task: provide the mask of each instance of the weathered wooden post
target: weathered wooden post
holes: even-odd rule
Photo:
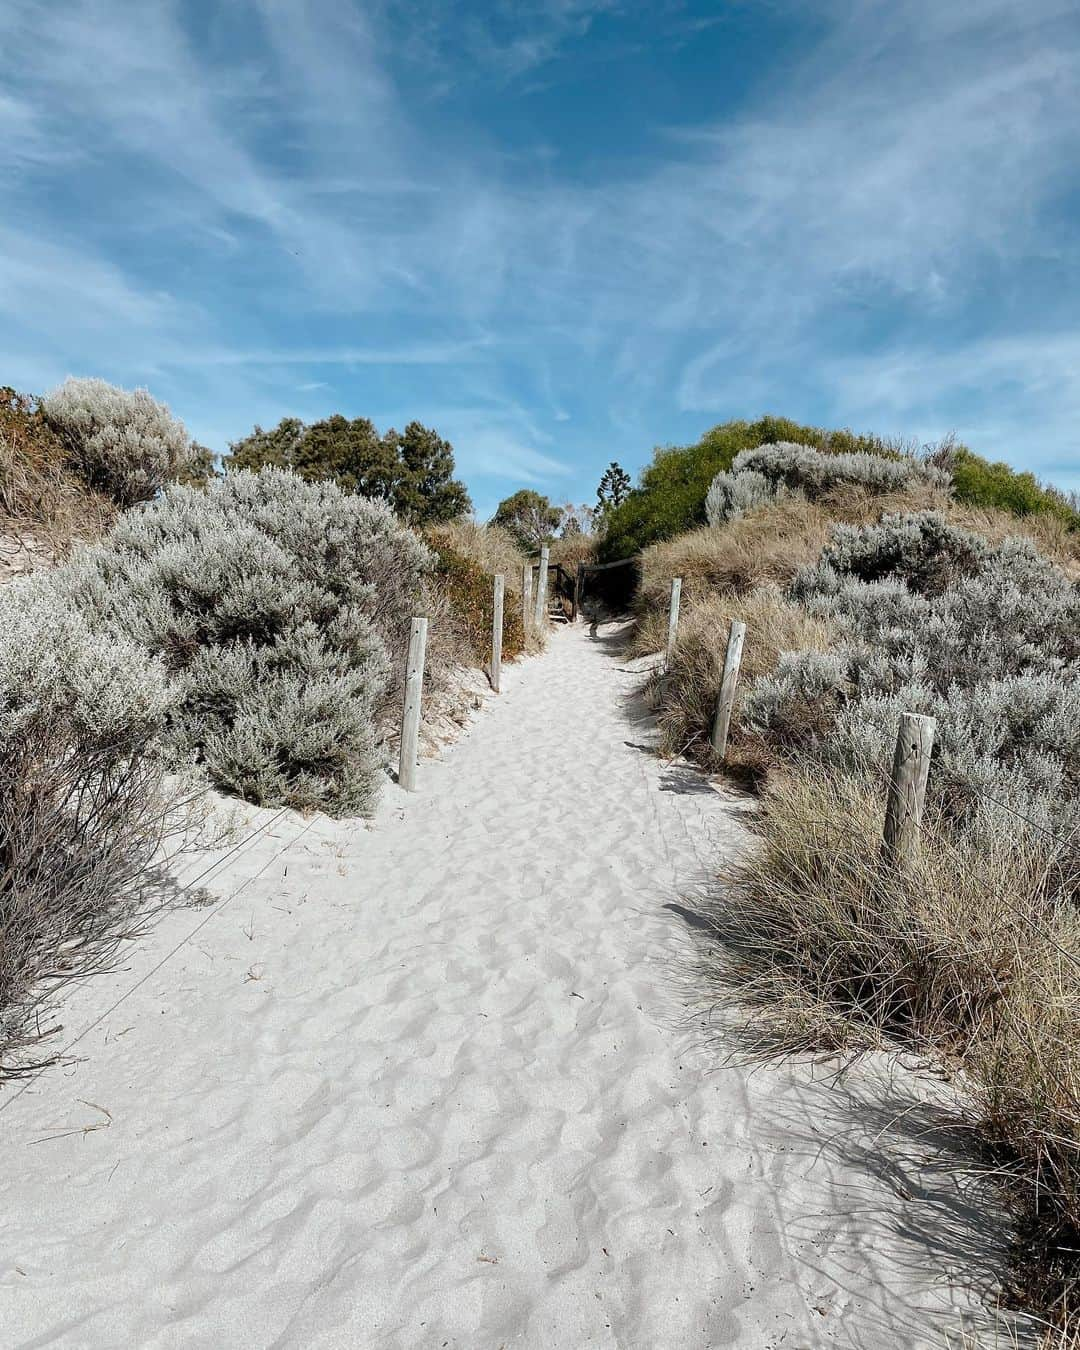
[[[543,629],[546,609],[549,562],[549,546],[545,544],[541,548],[541,552],[537,582],[534,621],[538,630]]]
[[[671,584],[669,610],[669,617],[666,654],[667,663],[670,664],[675,651],[680,606],[682,577],[672,577]]]
[[[523,566],[522,579],[522,613],[523,625],[527,633],[531,622],[533,597],[533,568],[531,563],[525,562]]]
[[[935,717],[909,713],[901,715],[890,780],[884,831],[884,857],[901,868],[914,860],[918,851],[920,830],[936,725]]]
[[[577,564],[573,597],[571,621],[573,623],[577,621],[580,609],[585,571],[585,565],[582,561]]]
[[[725,759],[736,689],[746,629],[745,623],[739,620],[733,620],[730,629],[720,689],[717,701],[710,743],[721,762]]]
[[[494,692],[500,692],[505,580],[504,574],[497,574],[494,578],[494,597],[490,680]]]
[[[415,790],[419,743],[419,732],[421,716],[421,702],[428,622],[426,618],[417,617],[412,620],[407,661],[403,719],[401,737],[398,780],[401,787],[410,791]]]

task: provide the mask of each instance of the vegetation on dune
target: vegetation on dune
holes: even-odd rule
[[[706,498],[718,474],[732,472],[737,457],[780,442],[808,448],[824,456],[857,456],[854,471],[867,470],[866,455],[877,461],[878,490],[885,490],[890,477],[897,476],[887,490],[898,491],[915,476],[928,483],[947,475],[954,497],[970,508],[1006,511],[1019,516],[1051,516],[1070,529],[1080,528],[1080,514],[1065,494],[1039,484],[1030,473],[1018,473],[1004,464],[992,464],[951,439],[917,457],[912,447],[871,435],[803,426],[784,418],[765,416],[753,422],[733,421],[714,427],[692,446],[657,448],[652,463],[643,470],[637,487],[603,511],[599,555],[604,562],[633,556],[645,547],[707,523]],[[742,505],[761,505],[774,491],[779,475],[774,475],[767,484],[757,484],[758,496]],[[917,466],[922,461],[922,470],[888,470],[882,460]],[[813,492],[813,477],[807,483],[788,479],[787,488]],[[753,480],[742,483],[741,492],[754,492]]]
[[[984,484],[957,491],[957,451],[924,457],[808,454],[801,446],[771,447],[735,458],[712,497],[714,524],[653,545],[643,553],[634,650],[659,650],[664,640],[669,579],[683,576],[683,608],[675,654],[653,686],[666,747],[716,769],[708,739],[731,619],[748,624],[735,726],[724,768],[763,788],[758,845],[726,869],[706,907],[712,930],[700,956],[702,976],[751,1005],[744,1051],[843,1050],[899,1041],[961,1068],[967,1116],[996,1158],[1019,1217],[1014,1296],[1045,1314],[1068,1344],[1079,1334],[1069,1312],[1080,1294],[1080,883],[1080,589],[1073,578],[1080,552],[1065,498],[994,465]],[[886,791],[898,721],[904,710],[933,714],[937,728],[920,857],[904,872],[885,860],[880,849]]]
[[[694,446],[657,448],[652,463],[642,472],[639,486],[605,514],[605,534],[600,546],[600,558],[607,562],[631,556],[653,542],[671,537],[705,523],[705,497],[717,473],[730,470],[738,452],[777,442],[794,442],[827,451],[880,453],[884,444],[874,436],[859,436],[847,431],[830,432],[800,425],[787,419],[767,416],[754,422],[732,421],[711,429]]]
[[[115,506],[105,494],[93,490],[69,467],[64,446],[46,419],[38,402],[7,387],[0,389],[0,532],[30,548],[39,548],[48,559],[63,553],[75,539],[93,537],[107,527],[115,514]]]

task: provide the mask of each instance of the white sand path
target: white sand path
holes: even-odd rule
[[[736,808],[690,771],[663,767],[629,696],[637,683],[606,642],[580,629],[555,633],[548,655],[507,671],[506,689],[440,762],[422,765],[419,793],[407,798],[392,784],[372,825],[252,813],[272,828],[209,875],[222,910],[175,909],[133,948],[124,970],[83,983],[63,1006],[64,1042],[87,1026],[74,1062],[0,1095],[0,1142],[5,1160],[0,1253],[0,1343],[5,1347],[402,1347],[670,1348],[938,1345],[978,1297],[949,1274],[991,1277],[983,1232],[1000,1222],[958,1177],[952,1143],[940,1129],[917,1141],[929,1118],[902,1073],[891,1085],[861,1076],[844,1091],[815,1084],[808,1069],[719,1069],[679,991],[688,928],[669,905],[681,903],[722,849],[742,846]],[[159,964],[201,922],[201,931]]]

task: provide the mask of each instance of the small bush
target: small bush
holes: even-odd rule
[[[69,465],[94,489],[102,492],[123,508],[152,499],[185,465],[190,454],[190,439],[182,423],[143,389],[128,392],[101,380],[70,378],[40,401],[44,416],[63,443]]]
[[[444,588],[448,603],[447,620],[459,635],[465,652],[471,664],[485,669],[490,662],[494,609],[493,576],[445,543],[436,543],[436,577]],[[504,660],[512,660],[525,650],[525,634],[520,603],[504,603],[502,656]]]
[[[778,499],[779,494],[774,484],[762,474],[748,470],[737,473],[722,471],[715,476],[706,495],[705,514],[709,525],[715,527],[739,518],[760,507],[770,504]]]
[[[52,986],[103,964],[136,920],[150,887],[149,867],[169,829],[177,823],[178,787],[166,787],[163,749],[176,698],[162,665],[129,640],[93,633],[60,594],[35,577],[0,589],[0,849],[0,1053],[36,1037],[30,1026],[32,1010],[41,1003],[40,981]]]
[[[158,501],[124,517],[101,544],[84,549],[63,569],[56,582],[91,620],[125,636],[162,659],[180,687],[180,703],[170,720],[170,734],[178,750],[202,763],[215,785],[254,802],[353,815],[371,810],[380,777],[375,728],[401,668],[422,579],[431,567],[430,553],[382,504],[345,493],[333,483],[307,483],[286,470],[238,471],[202,490],[170,486]]]

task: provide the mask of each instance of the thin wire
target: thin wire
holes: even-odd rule
[[[156,973],[180,950],[188,943],[242,891],[286,851],[293,846],[311,829],[318,818],[315,814],[304,828],[212,910],[154,966],[81,1032],[51,1060],[52,1064],[68,1055],[72,1049]],[[233,855],[266,831],[287,813],[283,809],[234,846],[224,855],[208,866],[183,888],[181,894],[187,894],[205,877],[228,860]],[[40,1077],[49,1065],[45,1064],[0,1105],[0,1113],[4,1110]]]

